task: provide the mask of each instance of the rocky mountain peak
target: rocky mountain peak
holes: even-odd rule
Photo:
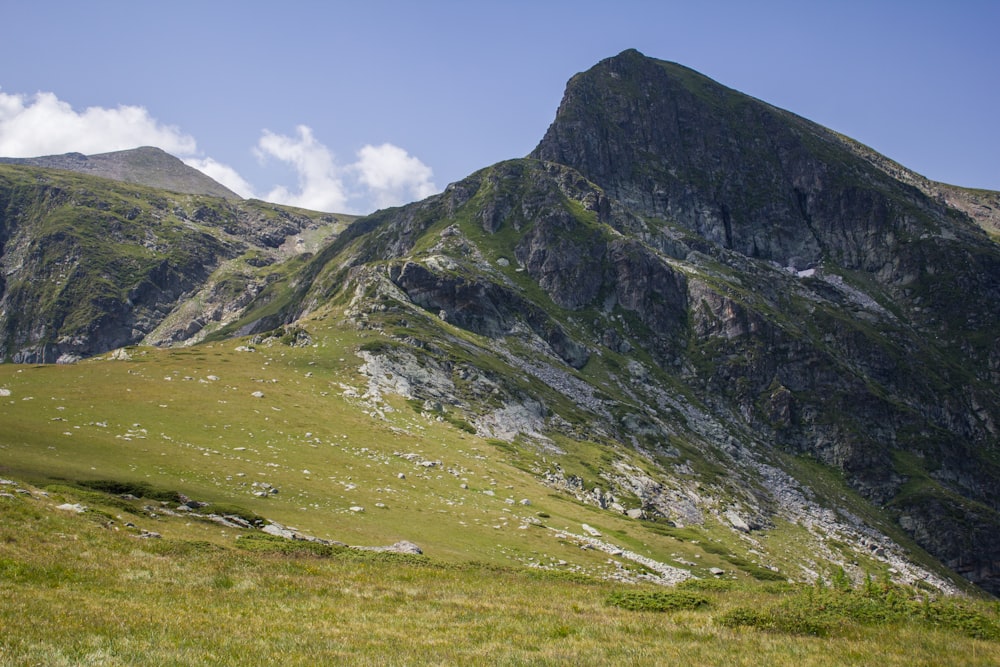
[[[708,241],[751,257],[770,260],[802,270],[829,259],[846,268],[879,271],[895,249],[872,238],[898,233],[945,216],[943,207],[862,159],[836,133],[727,87],[680,65],[646,57],[630,49],[570,79],[554,122],[530,156],[571,166],[638,213],[677,222]],[[907,199],[926,214],[923,221],[906,220],[893,202]]]

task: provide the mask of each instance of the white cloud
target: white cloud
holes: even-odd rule
[[[404,149],[388,143],[378,146],[366,145],[358,153],[358,161],[352,166],[359,174],[359,181],[370,190],[370,197],[378,208],[398,205],[410,201],[424,198],[438,191],[432,180],[432,170],[417,158],[408,154]]]
[[[271,157],[287,163],[297,171],[299,189],[294,193],[284,186],[276,186],[263,198],[269,201],[322,211],[341,212],[345,210],[348,197],[341,170],[336,164],[332,152],[314,138],[311,128],[301,125],[296,128],[297,136],[291,137],[264,130],[255,150],[261,161]]]
[[[297,188],[276,184],[265,194],[261,194],[231,166],[198,154],[196,140],[178,128],[161,123],[143,107],[122,105],[115,108],[91,107],[78,111],[51,92],[39,92],[32,96],[5,93],[0,89],[0,157],[29,157],[76,152],[91,154],[130,149],[146,145],[158,147],[178,157],[240,195],[316,210],[335,212],[366,212],[423,198],[437,192],[431,168],[403,149],[392,144],[366,145],[359,150],[354,163],[339,165],[332,151],[316,139],[310,127],[299,125],[292,137],[263,130],[254,151],[260,160],[274,159],[289,165],[297,174]]]
[[[183,161],[188,165],[200,171],[237,194],[245,198],[257,197],[252,185],[243,178],[234,168],[208,157],[206,158],[184,158]]]
[[[358,151],[356,162],[343,166],[338,165],[332,152],[315,138],[310,127],[299,125],[294,136],[279,135],[265,129],[255,150],[261,160],[272,158],[285,162],[294,168],[298,174],[298,191],[293,191],[285,186],[274,187],[264,198],[270,201],[317,210],[341,212],[364,211],[397,205],[426,197],[438,191],[431,179],[433,170],[403,149],[388,143],[377,146],[367,145]]]
[[[196,141],[175,127],[162,124],[152,117],[145,108],[138,106],[121,106],[114,108],[91,107],[79,112],[50,92],[40,92],[31,97],[18,94],[7,94],[0,91],[0,155],[11,157],[29,157],[70,152],[89,154],[128,149],[146,145],[156,146],[170,153],[186,155],[196,152]]]

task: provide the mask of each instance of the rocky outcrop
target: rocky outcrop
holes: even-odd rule
[[[742,254],[805,270],[830,256],[851,269],[878,270],[894,255],[895,246],[886,239],[907,233],[915,224],[901,204],[921,207],[922,213],[942,220],[946,215],[944,207],[893,179],[843,148],[834,133],[786,112],[726,88],[682,66],[650,59],[635,51],[626,51],[571,79],[555,120],[531,157],[569,165],[635,211],[650,216],[674,220],[709,241]]]
[[[556,355],[572,367],[581,368],[589,358],[588,350],[571,339],[561,326],[536,305],[526,301],[513,292],[493,282],[465,278],[455,275],[443,275],[431,271],[421,264],[409,262],[389,268],[391,280],[404,290],[413,302],[438,314],[441,319],[488,337],[498,337],[513,332],[516,323],[523,322],[552,348]]]

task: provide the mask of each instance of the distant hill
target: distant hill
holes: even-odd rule
[[[194,341],[240,312],[241,304],[255,297],[279,275],[285,262],[316,251],[353,219],[349,216],[314,212],[252,200],[228,199],[215,195],[181,193],[134,183],[69,170],[17,164],[0,164],[0,359],[27,363],[68,361],[143,341],[155,344]],[[108,166],[139,163],[147,155],[145,173],[155,175],[157,161],[178,173],[177,167],[197,173],[158,149],[142,149],[84,159]]]
[[[80,153],[75,153],[27,158],[0,158],[0,163],[23,165],[72,171],[129,183],[133,183],[170,191],[188,194],[215,196],[238,201],[240,196],[201,172],[185,164],[177,158],[158,148],[147,146],[133,149],[86,156]]]

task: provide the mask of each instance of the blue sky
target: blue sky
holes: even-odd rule
[[[1000,0],[822,2],[620,1],[396,2],[189,2],[0,0],[3,22],[0,55],[0,155],[23,156],[78,151],[92,153],[144,144],[159,145],[249,195],[327,210],[359,213],[421,197],[496,161],[527,155],[551,123],[568,77],[628,48],[694,68],[719,82],[847,134],[932,179],[1000,191],[1000,38]]]

